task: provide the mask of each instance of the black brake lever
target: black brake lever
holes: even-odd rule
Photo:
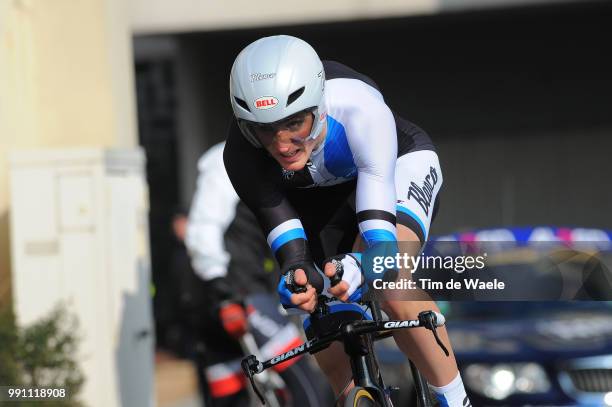
[[[264,406],[266,404],[264,396],[261,393],[259,389],[258,389],[254,380],[254,375],[263,371],[263,367],[262,363],[257,360],[256,356],[252,355],[249,355],[241,361],[241,366],[244,373],[248,377],[254,391]]]
[[[437,343],[444,352],[447,357],[451,355],[448,350],[443,343],[439,337],[437,333],[436,316],[433,311],[424,311],[418,314],[418,318],[421,325],[422,326],[429,330],[431,330]]]

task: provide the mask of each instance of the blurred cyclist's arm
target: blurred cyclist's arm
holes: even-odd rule
[[[186,245],[190,254],[194,270],[199,277],[206,282],[211,292],[211,308],[218,309],[218,316],[222,325],[229,334],[236,337],[241,336],[247,330],[246,314],[241,303],[237,288],[231,284],[227,277],[231,255],[225,246],[225,234],[236,215],[236,207],[239,200],[227,176],[222,160],[223,145],[219,144],[211,148],[198,162],[198,174],[197,187],[191,205],[186,237]]]
[[[209,281],[226,276],[230,257],[224,245],[224,236],[227,229],[235,217],[236,206],[239,199],[227,177],[222,161],[222,145],[216,145],[200,158],[198,165],[199,172],[196,191],[192,200],[186,237],[186,244],[192,259],[192,264],[195,271],[204,281]]]

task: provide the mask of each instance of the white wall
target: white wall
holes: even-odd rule
[[[130,0],[130,14],[132,31],[137,34],[152,33],[185,32],[203,30],[224,29],[276,25],[302,24],[318,22],[343,21],[357,19],[433,13],[437,10],[438,0],[333,0],[285,1],[281,0],[263,1],[234,0],[225,2],[206,0]]]
[[[148,198],[144,175],[144,156],[141,150],[66,149],[62,150],[35,150],[16,153],[11,156],[11,236],[13,264],[12,276],[15,315],[20,326],[28,325],[49,313],[61,301],[78,320],[78,355],[74,355],[85,377],[85,385],[77,398],[90,407],[153,406],[153,325],[149,291],[150,273],[147,218]]]
[[[133,75],[133,60],[127,5],[123,0],[24,0],[16,1],[0,0],[0,306],[10,296],[8,222],[9,203],[8,182],[8,154],[11,149],[79,146],[132,147],[137,145]]]
[[[362,19],[371,19],[431,14],[449,11],[483,9],[487,8],[575,2],[579,0],[353,0],[319,0],[297,1],[270,0],[257,2],[246,0],[221,1],[201,0],[129,0],[131,28],[135,34],[151,34],[229,29],[328,22],[339,22]]]

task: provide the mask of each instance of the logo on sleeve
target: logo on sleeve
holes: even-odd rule
[[[256,108],[262,110],[273,108],[278,104],[278,99],[272,96],[266,96],[256,99],[254,103],[255,107]]]
[[[423,182],[422,186],[418,186],[415,182],[411,182],[408,192],[408,200],[415,199],[424,211],[426,215],[429,215],[429,211],[431,204],[434,188],[438,181],[438,175],[434,167],[430,167],[430,172],[425,178]]]

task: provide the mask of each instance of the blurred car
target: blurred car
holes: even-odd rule
[[[612,302],[495,302],[442,304],[443,311],[449,319],[448,330],[464,381],[474,406],[496,405],[597,406],[612,406]]]
[[[474,406],[612,406],[612,301],[439,301],[438,305],[447,318],[447,327],[464,382]],[[479,230],[434,238],[429,241],[486,242],[489,259],[496,259],[487,265],[487,272],[495,272],[508,276],[524,276],[525,271],[541,272],[542,266],[542,251],[548,243],[556,243],[575,254],[564,260],[568,269],[582,272],[594,253],[602,260],[595,269],[596,279],[581,279],[582,285],[592,285],[586,292],[582,286],[576,293],[575,298],[612,298],[610,266],[612,262],[612,232],[598,229],[536,227],[532,228]],[[403,355],[390,344],[382,344],[377,347],[384,374],[401,384],[400,375],[409,375]],[[535,283],[531,280],[523,283],[527,293]],[[535,285],[545,284],[546,279],[540,279]],[[407,397],[404,393],[400,398],[406,403]]]
[[[464,381],[474,406],[502,405],[525,406],[529,405],[552,406],[612,406],[612,301],[530,301],[472,302],[441,302],[441,309],[448,319],[448,329]],[[450,236],[458,241],[515,241],[515,246],[501,246],[498,252],[507,254],[488,268],[503,268],[503,273],[509,275],[515,270],[537,267],[542,256],[525,256],[524,247],[541,246],[541,242],[556,242],[568,248],[578,248],[577,253],[595,252],[605,260],[599,264],[597,286],[592,288],[611,294],[612,277],[609,272],[611,232],[598,229],[537,227],[532,228],[479,230]],[[574,256],[576,270],[584,266],[584,256]],[[508,256],[520,246],[519,256]],[[527,290],[530,282],[525,282]],[[448,240],[448,236],[439,238]]]

